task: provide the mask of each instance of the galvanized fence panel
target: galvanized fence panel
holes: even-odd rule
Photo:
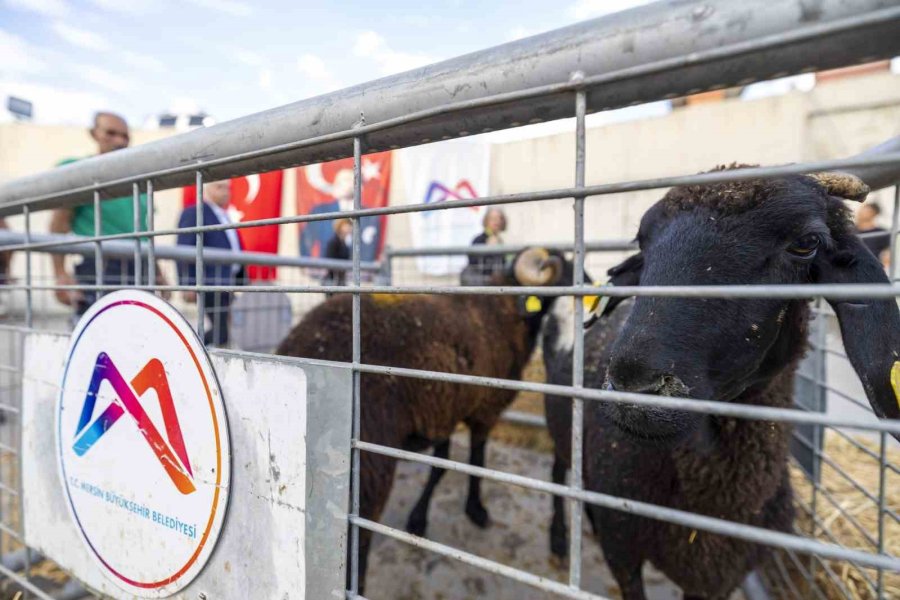
[[[7,292],[24,296],[24,323],[0,328],[9,347],[0,369],[2,411],[13,421],[0,431],[0,541],[5,553],[11,541],[21,540],[20,428],[15,420],[21,396],[18,362],[24,333],[45,328],[36,324],[35,292],[103,293],[125,287],[158,292],[194,292],[197,296],[197,330],[203,336],[206,293],[315,295],[333,293],[352,294],[351,369],[353,373],[348,597],[360,597],[360,530],[385,535],[561,597],[597,598],[582,586],[582,505],[587,503],[773,547],[780,580],[770,580],[770,590],[800,597],[823,596],[820,576],[831,580],[848,598],[855,594],[837,569],[853,569],[859,585],[874,597],[886,597],[884,574],[900,572],[900,558],[886,552],[886,523],[900,522],[896,509],[885,500],[890,475],[900,472],[888,459],[889,434],[900,435],[900,421],[824,413],[825,396],[843,395],[859,405],[861,401],[829,385],[826,359],[842,353],[828,346],[826,326],[817,327],[813,369],[800,374],[807,383],[796,408],[772,408],[584,387],[582,304],[575,301],[573,385],[565,386],[364,363],[361,351],[361,295],[366,294],[411,294],[592,296],[597,289],[585,285],[584,205],[613,194],[683,185],[700,185],[839,169],[859,173],[877,188],[900,180],[900,145],[894,139],[876,152],[845,159],[585,185],[585,116],[588,112],[900,54],[900,5],[870,0],[851,6],[837,0],[820,2],[814,9],[795,2],[663,2],[413,72],[156,143],[83,162],[0,186],[0,215],[24,215],[24,238],[5,233],[6,249],[26,252],[26,281],[3,286]],[[584,487],[582,467],[584,403],[623,403],[721,416],[795,424],[796,454],[809,471],[808,501],[798,494],[797,504],[808,513],[809,530],[785,533],[595,492]],[[573,397],[572,482],[564,485],[371,443],[360,438],[360,375],[376,374]],[[564,497],[570,504],[570,569],[566,581],[556,581],[365,519],[360,514],[360,453],[385,455]],[[531,202],[573,198],[573,285],[542,287],[447,286],[401,280],[392,262],[417,252],[391,249],[382,265],[364,265],[359,254],[361,217]],[[365,153],[568,116],[576,116],[575,178],[572,187],[429,205],[421,204],[361,209],[360,159]],[[273,260],[290,268],[339,268],[350,272],[350,285],[321,285],[306,274],[278,287],[209,284],[203,280],[204,265],[216,260],[240,262],[203,246],[204,232],[346,218],[353,222],[353,254],[349,265],[248,256],[241,259],[255,264]],[[220,225],[203,224],[201,189],[205,181],[347,156],[354,156],[354,210]],[[644,286],[611,288],[604,293],[611,297],[640,296],[704,298],[850,299],[898,297],[900,288],[894,276],[890,284]],[[155,191],[190,183],[198,185],[197,227],[162,229],[150,220],[148,231],[102,236],[100,217],[103,198],[131,193],[137,207],[141,193],[147,194],[151,216]],[[39,236],[30,228],[33,212],[93,201],[96,216],[94,236],[57,238]],[[31,271],[35,252],[77,252],[94,261],[94,281],[60,286]],[[187,257],[155,243],[159,235],[195,234],[196,282],[160,285],[157,261]],[[825,427],[877,462],[878,483],[873,487],[846,473],[823,446]],[[871,532],[821,484],[820,471],[831,468],[843,476],[877,511],[878,531]],[[865,538],[861,548],[843,544],[820,508],[829,505]],[[37,597],[49,596],[30,581],[27,550],[15,566],[0,565],[0,572]],[[878,441],[877,450],[846,433],[847,429],[871,432]],[[602,241],[597,250],[620,251],[632,248],[629,241]],[[104,274],[111,258],[126,261],[113,282]],[[897,243],[897,201],[891,241]],[[175,281],[173,269],[167,266],[166,280]]]

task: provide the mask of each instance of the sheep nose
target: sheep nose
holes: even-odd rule
[[[620,391],[624,392],[654,394],[659,392],[663,386],[665,381],[672,379],[672,376],[650,370],[629,370],[625,372],[621,370],[615,371],[611,368],[607,375],[607,379],[605,385],[605,389],[612,391]]]

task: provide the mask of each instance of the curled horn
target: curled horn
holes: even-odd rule
[[[839,172],[820,172],[811,174],[810,177],[823,187],[829,195],[859,202],[863,202],[870,190],[869,186],[858,177],[849,173]]]
[[[530,248],[520,253],[516,260],[514,266],[514,274],[516,279],[521,285],[530,286],[542,286],[557,282],[562,274],[562,260],[557,256],[552,256],[545,248]]]

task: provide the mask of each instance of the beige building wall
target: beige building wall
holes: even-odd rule
[[[660,117],[588,129],[586,142],[586,184],[591,185],[694,173],[729,163],[774,164],[846,157],[900,134],[900,76],[884,73],[820,84],[810,93],[795,93],[750,101],[735,99],[689,106]],[[574,184],[574,132],[492,146],[491,194],[502,194],[567,187]],[[666,190],[651,190],[589,198],[586,202],[585,236],[586,240],[633,238],[643,212]],[[506,237],[509,242],[571,241],[573,236],[572,200],[564,200],[508,206],[509,228]],[[883,207],[883,223],[889,226],[893,202],[891,189],[872,195]],[[588,264],[597,272],[615,263],[622,255],[609,254],[591,256]]]
[[[733,100],[690,105],[660,117],[590,128],[587,133],[586,178],[588,185],[693,173],[729,163],[771,164],[844,157],[900,134],[900,76],[885,72],[823,83],[807,94],[798,92],[751,101]],[[567,187],[574,183],[574,132],[492,145],[490,185],[492,195]],[[11,123],[0,125],[0,182],[48,169],[64,157],[91,154],[94,145],[84,129]],[[633,238],[643,211],[662,195],[662,189],[589,198],[586,203],[586,240]],[[507,242],[570,242],[574,231],[571,199],[508,206]],[[175,226],[180,209],[180,191],[159,192],[156,203],[157,227]],[[408,215],[388,217],[387,245],[408,248],[411,239]],[[405,165],[402,150],[395,154],[390,204],[405,204],[403,180]],[[282,255],[297,256],[298,250],[297,224],[282,225],[279,247]],[[283,215],[295,215],[295,173],[290,169],[285,176]],[[587,267],[596,275],[622,257],[618,254],[591,255]],[[890,189],[873,195],[883,208],[882,222],[889,225],[893,201]],[[168,135],[167,131],[132,131],[135,145]],[[295,269],[282,269],[282,283],[306,283]],[[50,275],[49,260],[43,257],[35,264],[36,278]],[[35,231],[47,231],[47,214],[37,213],[33,219]],[[19,252],[13,273],[23,276],[23,258]],[[13,228],[22,228],[21,217],[8,220]],[[45,300],[45,309],[56,304]],[[162,238],[158,243],[173,243]]]

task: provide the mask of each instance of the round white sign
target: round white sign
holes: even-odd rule
[[[72,336],[58,406],[57,443],[61,476],[72,516],[86,544],[104,572],[117,586],[140,597],[166,597],[184,588],[199,573],[210,556],[223,525],[230,481],[230,445],[222,395],[206,352],[192,328],[173,307],[150,293],[120,290],[100,298],[80,320]]]

